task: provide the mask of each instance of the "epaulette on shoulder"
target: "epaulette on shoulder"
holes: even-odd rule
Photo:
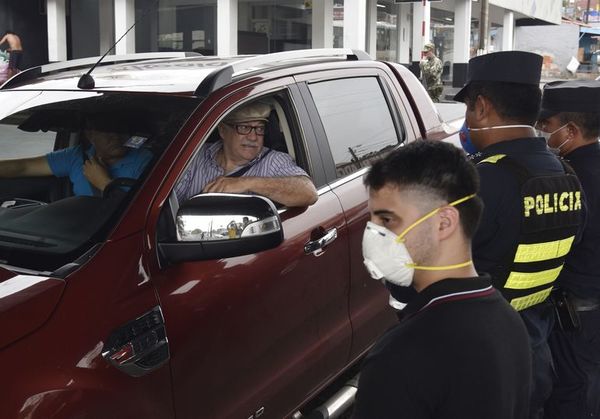
[[[481,160],[476,164],[479,164],[486,163],[495,164],[502,159],[506,157],[506,155],[504,154],[496,154],[498,155],[493,155],[485,158]]]

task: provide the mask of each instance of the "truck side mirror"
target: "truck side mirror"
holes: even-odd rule
[[[181,205],[176,216],[176,240],[159,242],[159,248],[166,259],[172,263],[187,261],[195,261],[225,258],[255,253],[276,247],[284,240],[280,217],[274,204],[268,199],[261,196],[229,194],[202,194],[193,197]]]

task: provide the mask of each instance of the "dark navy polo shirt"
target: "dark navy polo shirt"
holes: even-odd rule
[[[365,359],[361,371],[353,419],[395,419],[400,418],[423,419],[523,419],[527,418],[531,377],[530,350],[527,332],[519,315],[491,285],[489,276],[475,278],[446,279],[432,284],[410,300],[405,308],[403,320],[381,337]]]

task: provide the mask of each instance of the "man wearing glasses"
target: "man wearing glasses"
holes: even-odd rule
[[[265,131],[271,109],[269,105],[259,102],[254,102],[231,112],[218,126],[220,141],[202,147],[175,187],[175,191],[180,202],[200,193],[252,193],[264,196],[274,201],[289,207],[309,206],[318,200],[316,190],[308,174],[294,162],[289,154],[276,151],[264,146]]]

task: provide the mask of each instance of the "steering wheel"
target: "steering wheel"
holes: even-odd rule
[[[122,189],[122,187],[131,188],[137,183],[137,179],[131,178],[122,177],[118,177],[113,179],[104,189],[102,195],[103,198],[108,198],[113,196],[116,194],[126,194],[127,192]]]

